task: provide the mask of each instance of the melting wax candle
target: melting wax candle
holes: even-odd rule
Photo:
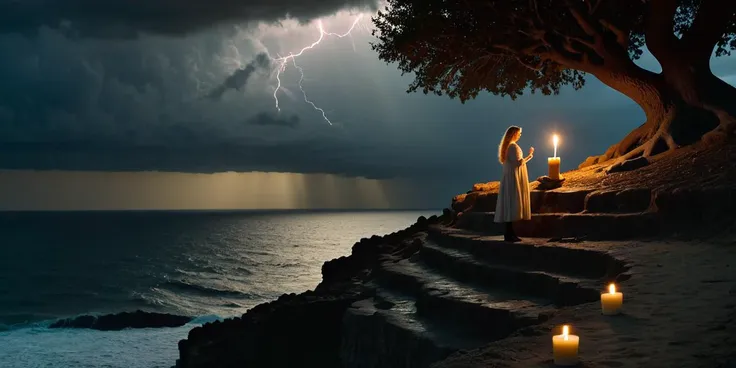
[[[554,364],[560,366],[570,366],[578,364],[578,359],[579,337],[576,335],[569,335],[569,326],[565,325],[562,330],[562,334],[553,336],[553,352]]]
[[[560,157],[557,157],[557,149],[559,138],[556,134],[553,137],[554,149],[554,153],[553,157],[548,157],[548,175],[551,179],[556,180],[560,180],[560,164],[561,162]]]
[[[609,285],[609,293],[601,293],[601,302],[602,314],[607,315],[614,315],[620,313],[623,301],[623,295],[621,292],[617,292],[614,284],[613,283]]]
[[[558,157],[549,157],[548,160],[548,175],[551,179],[558,180],[560,179],[560,158]]]

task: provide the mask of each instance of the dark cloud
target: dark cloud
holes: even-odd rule
[[[565,89],[560,96],[526,95],[514,102],[485,94],[464,105],[446,98],[404,93],[411,80],[376,58],[367,44],[372,38],[365,32],[355,34],[356,52],[351,52],[349,39],[334,39],[298,60],[304,68],[308,98],[324,109],[335,125],[326,124],[321,113],[305,102],[299,87],[300,72],[289,65],[282,75],[279,116],[273,96],[276,78],[260,78],[259,67],[249,73],[231,71],[251,61],[269,44],[270,55],[284,55],[314,41],[318,34],[313,27],[288,29],[266,27],[264,39],[252,39],[246,31],[236,37],[223,30],[213,30],[186,37],[144,37],[134,40],[71,39],[55,29],[42,29],[35,38],[0,33],[0,81],[0,169],[103,170],[152,170],[202,173],[255,170],[306,173],[327,173],[375,178],[418,178],[424,182],[451,185],[448,195],[466,190],[469,183],[497,179],[500,173],[494,154],[500,136],[509,124],[524,126],[523,147],[535,146],[539,155],[530,165],[530,175],[537,176],[546,173],[546,155],[552,155],[549,137],[554,131],[562,135],[563,170],[573,168],[588,155],[599,154],[645,120],[642,111],[629,99],[591,78],[582,92]],[[733,58],[719,58],[712,63],[715,73],[733,72]],[[353,17],[332,20],[329,31],[346,29]],[[221,98],[202,98],[219,87],[225,87]],[[653,68],[656,64],[651,57],[643,59]],[[229,89],[242,89],[242,93],[227,93]]]
[[[271,60],[267,54],[263,53],[259,53],[253,60],[244,67],[237,70],[231,75],[219,86],[211,91],[207,96],[208,98],[215,99],[221,98],[224,93],[229,90],[232,89],[240,91],[246,86],[248,80],[255,71],[259,69],[264,70],[268,69],[271,63]]]
[[[31,143],[3,144],[0,150],[0,169],[62,170],[103,171],[166,171],[196,173],[209,173],[233,171],[240,172],[260,171],[269,172],[326,173],[354,177],[364,177],[372,179],[387,179],[401,177],[429,177],[437,174],[436,163],[429,162],[406,165],[391,161],[355,159],[354,154],[357,144],[335,142],[329,145],[324,142],[305,141],[285,144],[271,145],[255,142],[249,145],[235,144],[221,144],[217,146],[194,146],[182,147],[160,146],[143,146],[133,147],[122,145],[81,142],[59,143]]]
[[[100,37],[133,37],[140,33],[150,33],[172,35],[182,35],[205,29],[218,24],[248,22],[275,22],[289,17],[305,21],[332,14],[343,9],[376,9],[377,0],[145,0],[141,1],[127,0],[0,0],[0,32],[34,32],[41,26],[48,26],[53,28],[70,26],[83,36]]]
[[[298,115],[292,115],[285,118],[274,114],[265,112],[261,112],[253,117],[246,122],[251,125],[268,126],[272,126],[292,128],[296,128],[300,124],[300,119]]]

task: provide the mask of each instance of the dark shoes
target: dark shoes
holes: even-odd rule
[[[507,222],[506,225],[504,237],[504,241],[509,242],[518,242],[522,240],[516,236],[513,228],[513,224],[511,222]]]

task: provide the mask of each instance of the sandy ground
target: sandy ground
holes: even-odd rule
[[[582,247],[603,248],[632,262],[631,279],[619,284],[624,296],[624,312],[617,316],[601,316],[599,303],[592,303],[560,310],[548,323],[523,330],[509,338],[494,343],[483,349],[469,352],[461,352],[434,366],[438,368],[481,367],[552,367],[552,335],[559,334],[561,324],[570,324],[572,333],[580,336],[580,367],[736,367],[736,237],[730,229],[716,241],[690,240],[581,243]]]

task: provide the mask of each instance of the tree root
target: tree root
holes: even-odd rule
[[[720,109],[711,109],[719,118],[719,125],[711,131],[703,135],[702,141],[707,144],[713,144],[722,143],[736,136],[736,117]]]
[[[614,166],[626,161],[640,157],[649,158],[678,149],[681,145],[688,145],[700,141],[708,145],[721,143],[736,137],[736,116],[721,108],[706,105],[700,108],[690,109],[686,108],[672,109],[658,118],[648,121],[628,134],[622,141],[611,147],[601,156],[588,158],[580,167],[584,167],[595,164],[603,164],[603,170],[608,171]]]
[[[637,157],[650,157],[664,152],[654,152],[660,142],[664,142],[668,148],[665,152],[679,148],[671,134],[667,131],[663,129],[660,129],[648,140],[633,150],[617,158],[614,164]]]
[[[663,124],[654,135],[645,142],[634,149],[615,159],[611,164],[606,167],[606,171],[615,165],[627,160],[639,157],[644,157],[649,158],[667,152],[674,150],[680,147],[666,128],[667,126]],[[718,126],[709,132],[705,133],[700,140],[709,145],[721,143],[736,136],[736,117],[733,116],[722,110],[714,111],[718,117],[720,122]],[[666,145],[667,149],[663,151],[655,151],[661,141]]]
[[[670,132],[666,129],[667,125],[660,127],[654,135],[634,149],[618,157],[612,159],[611,162],[603,169],[607,172],[613,167],[627,160],[628,160],[640,157],[650,158],[659,154],[675,150],[680,147],[675,141]],[[666,145],[666,149],[662,152],[662,144]]]

